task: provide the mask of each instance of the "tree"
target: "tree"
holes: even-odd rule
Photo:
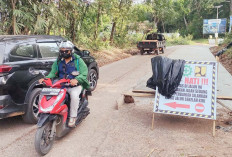
[[[112,19],[112,26],[110,38],[110,42],[113,43],[113,40],[117,24],[117,23],[121,22],[122,24],[124,20],[124,17],[125,19],[127,14],[128,16],[128,11],[132,3],[132,0],[112,0],[111,2],[111,6],[110,10],[113,21]],[[122,26],[121,27],[122,29]]]
[[[84,46],[91,48],[95,46],[97,50],[100,46],[107,46],[108,42],[113,46],[120,46],[132,42],[132,37],[135,36],[134,41],[140,39],[142,35],[150,30],[162,32],[174,32],[179,31],[181,35],[186,36],[184,35],[192,34],[194,38],[198,38],[202,36],[202,23],[203,19],[210,19],[215,17],[216,11],[213,7],[216,5],[223,5],[219,16],[228,18],[232,13],[232,0],[230,0],[230,5],[224,5],[229,3],[225,0],[144,0],[144,3],[140,4],[133,4],[131,0],[79,0],[0,0],[0,14],[1,18],[0,27],[0,34],[38,34],[61,35],[72,41]]]

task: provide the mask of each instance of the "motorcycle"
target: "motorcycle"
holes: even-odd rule
[[[46,88],[42,89],[39,99],[39,119],[37,124],[38,128],[36,132],[35,139],[35,148],[37,152],[41,155],[46,155],[51,149],[53,144],[56,137],[60,138],[67,134],[72,128],[68,127],[69,115],[70,96],[67,92],[66,87],[70,87],[70,79],[62,79],[54,83],[53,84],[51,79],[44,79],[43,84]],[[77,120],[76,118],[75,126],[81,123],[83,119],[85,119],[89,113],[88,102],[88,95],[92,95],[88,91],[82,90],[80,97],[80,102],[79,107],[77,113]]]

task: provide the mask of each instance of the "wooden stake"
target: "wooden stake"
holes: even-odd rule
[[[216,60],[218,64],[217,65],[217,79],[218,79],[219,65],[219,61],[220,61],[218,56],[216,56]],[[214,120],[213,123],[213,137],[215,137],[215,130],[216,124],[216,120]]]
[[[123,93],[124,96],[128,96],[141,97],[154,97],[154,94],[146,93]]]
[[[215,133],[216,121],[214,119],[213,124],[213,137],[215,137]]]
[[[222,106],[229,110],[230,110],[231,113],[232,111],[232,109],[228,107],[220,101],[218,99],[217,102],[218,103]]]
[[[216,61],[219,62],[219,58],[220,57],[216,56]]]
[[[152,124],[152,130],[154,130],[154,114],[153,112]]]
[[[154,94],[155,96],[155,91],[151,91],[143,90],[134,90],[131,92],[136,93],[145,93]]]
[[[230,96],[217,96],[217,99],[228,100],[232,100],[232,97]]]

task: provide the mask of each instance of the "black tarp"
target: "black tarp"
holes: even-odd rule
[[[168,98],[169,98],[174,94],[177,89],[177,88],[179,85],[183,74],[185,62],[184,60],[173,60],[166,57],[160,56],[158,56],[151,59],[153,75],[152,76],[147,82],[147,87],[154,89],[156,89],[156,85],[158,87],[158,91],[164,96]]]
[[[219,56],[218,57],[228,50],[228,49],[232,47],[232,42],[230,43],[222,49],[217,52],[215,56]]]

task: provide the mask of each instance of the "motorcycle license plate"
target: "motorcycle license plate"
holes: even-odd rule
[[[58,95],[61,89],[47,88],[43,88],[41,92],[41,94],[46,95]]]

